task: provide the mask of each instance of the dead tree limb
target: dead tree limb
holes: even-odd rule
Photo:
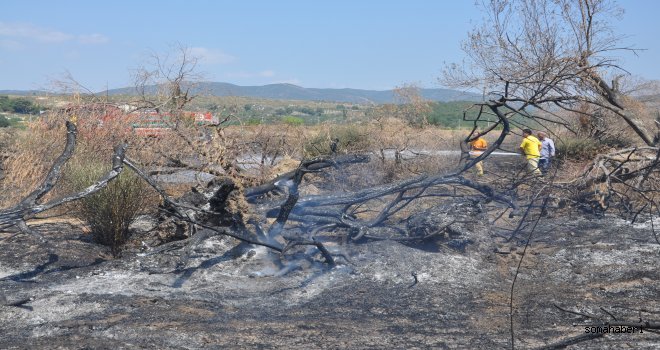
[[[498,109],[506,105],[502,104],[504,103],[491,101],[485,104],[480,105],[480,110],[477,117],[473,122],[473,128],[471,132],[464,141],[469,142],[474,140],[479,136],[484,135],[491,131],[495,130],[498,126],[502,125],[502,130],[497,140],[492,144],[480,155],[468,161],[458,173],[459,174],[468,170],[474,166],[474,165],[488,157],[492,152],[499,148],[510,132],[510,126],[508,118]],[[484,113],[484,105],[497,116],[498,122],[494,124],[478,135],[474,135],[476,131],[480,120]]]
[[[273,241],[275,237],[280,234],[288,219],[290,214],[299,198],[298,188],[306,173],[317,172],[328,162],[326,159],[314,159],[302,162],[295,171],[288,187],[289,192],[287,198],[281,207],[276,220],[271,226],[268,232],[268,238]],[[326,247],[312,236],[311,240],[302,240],[298,239],[290,241],[282,252],[292,245],[314,245],[319,249],[330,266],[334,266],[335,262]]]
[[[225,227],[216,227],[200,222],[194,218],[194,214],[184,211],[184,209],[191,210],[197,212],[205,212],[198,208],[183,205],[170,197],[162,187],[154,180],[138,167],[129,159],[124,159],[124,163],[153,188],[157,191],[165,203],[164,209],[178,219],[200,227],[208,229],[222,235],[226,235],[237,239],[247,243],[264,246],[280,252],[282,248],[279,244],[275,244],[268,242],[264,242],[260,240],[251,238],[247,235],[239,233],[232,229]]]
[[[194,226],[202,227],[220,234],[230,236],[247,243],[265,246],[281,253],[283,249],[280,243],[276,241],[275,237],[282,237],[281,233],[298,198],[297,188],[305,173],[316,172],[324,168],[341,164],[361,162],[366,162],[369,157],[350,155],[330,159],[322,158],[303,161],[296,171],[280,177],[270,183],[248,192],[253,198],[278,187],[282,187],[282,183],[287,183],[289,194],[285,202],[277,210],[277,219],[266,234],[254,235],[242,226],[232,228],[224,227],[217,227],[197,219],[197,214],[209,214],[208,211],[192,206],[188,206],[173,199],[148,175],[128,159],[123,160],[125,164],[132,169],[152,187],[158,192],[165,202],[164,209],[177,219],[187,222]],[[320,250],[329,264],[334,265],[334,262],[330,254],[320,241],[316,241],[312,236],[311,240],[301,240],[295,241],[295,245],[314,245]],[[262,239],[252,238],[261,236]],[[261,230],[259,225],[257,231]]]
[[[275,222],[272,224],[267,233],[268,238],[272,240],[275,236],[279,235],[284,227],[293,208],[298,200],[299,196],[298,188],[305,173],[302,163],[296,170],[292,180],[289,180],[290,184],[288,187],[288,194],[286,200],[281,206]]]
[[[77,129],[74,123],[67,121],[66,126],[67,131],[66,142],[64,149],[61,155],[56,159],[46,177],[40,186],[22,200],[16,207],[29,207],[34,206],[36,202],[49,192],[61,177],[62,175],[62,168],[65,164],[72,156],[75,150],[77,134]]]
[[[323,256],[328,264],[331,266],[335,266],[336,264],[332,255],[324,245],[320,242],[315,239],[309,240],[296,240],[288,242],[286,246],[282,250],[281,254],[283,254],[290,249],[296,246],[301,245],[312,245],[316,246]]]
[[[220,227],[208,224],[196,219],[195,214],[207,212],[201,209],[184,205],[171,198],[159,184],[138,167],[130,159],[124,159],[124,163],[134,171],[159,193],[165,203],[165,210],[171,214],[176,218],[192,225],[201,227],[212,231],[217,234],[229,236],[247,243],[263,246],[269,248],[278,252],[283,253],[290,248],[284,247],[274,239],[279,236],[284,225],[288,219],[287,204],[283,205],[281,209],[282,212],[280,220],[275,222],[268,232],[268,237],[267,241],[257,238],[259,236],[247,230],[247,228],[241,226],[235,227]],[[334,266],[335,262],[328,250],[324,247],[322,243],[312,238],[311,240],[301,240],[293,242],[294,245],[313,245],[317,247],[331,266]],[[316,160],[305,162],[302,163],[296,176],[298,185],[302,179],[303,174],[310,171],[308,165],[317,163]],[[293,207],[298,197],[294,195],[288,199],[288,207]],[[195,240],[193,235],[190,240]]]

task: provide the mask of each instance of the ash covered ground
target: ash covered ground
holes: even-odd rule
[[[109,249],[90,242],[79,226],[63,223],[32,225],[54,244],[49,251],[31,235],[20,235],[4,241],[0,253],[0,293],[4,306],[0,306],[0,347],[8,349],[104,349],[158,348],[177,349],[230,348],[291,349],[487,349],[510,348],[509,297],[512,280],[525,243],[522,238],[507,243],[500,232],[479,224],[461,228],[459,235],[438,237],[422,244],[404,244],[391,241],[371,241],[331,245],[331,249],[342,250],[350,261],[338,257],[338,266],[329,269],[320,258],[291,256],[300,267],[282,275],[266,248],[245,245],[226,237],[212,237],[192,250],[181,249],[142,257],[138,250],[125,252],[121,258],[111,259]],[[601,308],[623,320],[660,320],[660,245],[655,241],[649,222],[633,224],[611,217],[551,216],[539,223],[518,275],[514,296],[514,325],[517,348],[534,348],[584,333],[584,328],[572,326],[590,322],[583,317],[560,311],[555,305],[582,313],[603,314]],[[648,349],[660,347],[660,335],[649,332],[642,334],[618,334],[578,344],[575,349]],[[423,215],[432,222],[432,210]],[[30,299],[17,306],[6,306]],[[11,234],[1,233],[0,240]]]

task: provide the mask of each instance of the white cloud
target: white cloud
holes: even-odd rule
[[[75,39],[82,44],[100,44],[108,42],[110,40],[103,35],[97,33],[91,34],[74,35],[55,30],[39,27],[29,23],[18,23],[0,22],[0,38],[3,37],[7,38],[12,41],[28,39],[37,41],[43,43],[61,43],[71,41]]]
[[[189,50],[191,55],[198,58],[202,63],[213,64],[227,64],[236,61],[235,57],[216,49],[212,49],[201,47],[194,47]]]
[[[100,44],[107,43],[110,39],[105,36],[100,34],[94,33],[96,34],[83,35],[79,35],[78,37],[78,41],[83,44]]]
[[[0,36],[15,38],[26,38],[35,40],[46,43],[57,43],[67,41],[73,39],[72,35],[58,31],[41,28],[28,23],[12,23],[0,22]]]

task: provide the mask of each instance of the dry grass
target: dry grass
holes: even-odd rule
[[[4,194],[0,199],[0,207],[6,207],[15,203],[28,194],[43,180],[53,161],[61,152],[65,142],[64,136],[66,131],[63,125],[58,128],[49,128],[42,124],[34,124],[29,126],[27,130],[17,133],[14,140],[8,144],[7,158],[3,162],[4,176],[0,183],[0,191]]]
[[[66,139],[65,121],[72,119],[72,114],[58,113],[28,124],[26,129],[17,131],[15,137],[8,145],[8,157],[2,162],[5,175],[0,181],[0,190],[4,194],[0,200],[0,206],[5,207],[15,203],[35,189],[37,185],[41,183],[55,160],[62,152]],[[101,118],[96,115],[85,115],[84,118],[79,117],[77,122],[78,134],[76,150],[72,159],[89,159],[102,160],[106,159],[109,165],[114,146],[123,141],[131,141],[133,136],[130,130],[122,122],[106,122],[101,126]],[[46,199],[63,194],[57,187]]]
[[[171,132],[157,138],[136,137],[128,126],[131,122],[124,118],[105,120],[99,113],[70,113],[59,113],[29,124],[26,130],[17,132],[9,147],[9,157],[3,161],[5,176],[0,181],[0,189],[4,194],[0,200],[0,206],[6,207],[17,202],[31,191],[40,183],[56,157],[61,153],[65,140],[64,121],[77,114],[78,142],[72,162],[81,163],[91,160],[107,160],[109,164],[113,146],[126,140],[129,144],[128,155],[144,167],[170,166],[195,162],[198,170],[225,174],[245,186],[258,185],[294,168],[302,158],[329,153],[329,141],[335,138],[341,138],[339,153],[364,153],[371,152],[377,155],[383,150],[414,151],[458,150],[460,141],[468,132],[463,130],[444,130],[432,127],[417,128],[397,119],[382,119],[367,123],[349,125],[328,123],[311,126],[273,125],[251,125],[220,127],[196,127],[192,125],[183,125],[175,132]],[[435,157],[420,157],[400,164],[389,158],[373,165],[379,169],[373,173],[386,174],[377,180],[388,182],[413,174],[441,172],[451,160],[446,160]],[[259,155],[255,170],[248,174],[237,167],[237,159],[247,154]],[[182,193],[187,186],[171,185],[173,193]],[[50,196],[65,194],[65,189],[57,187]]]

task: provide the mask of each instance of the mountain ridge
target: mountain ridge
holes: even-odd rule
[[[349,88],[307,88],[287,83],[282,83],[252,86],[242,86],[224,82],[200,82],[191,87],[191,92],[195,94],[215,96],[235,96],[282,100],[324,101],[367,104],[395,103],[395,90],[373,90]],[[481,94],[441,88],[420,88],[419,91],[422,97],[428,100],[444,102],[455,101],[481,101]],[[136,95],[135,89],[131,87],[125,87],[100,92],[97,94],[120,95]],[[32,90],[27,91],[15,90],[0,90],[0,94],[27,95],[32,95],[40,92]],[[146,93],[156,93],[156,86],[150,86],[146,88]]]

